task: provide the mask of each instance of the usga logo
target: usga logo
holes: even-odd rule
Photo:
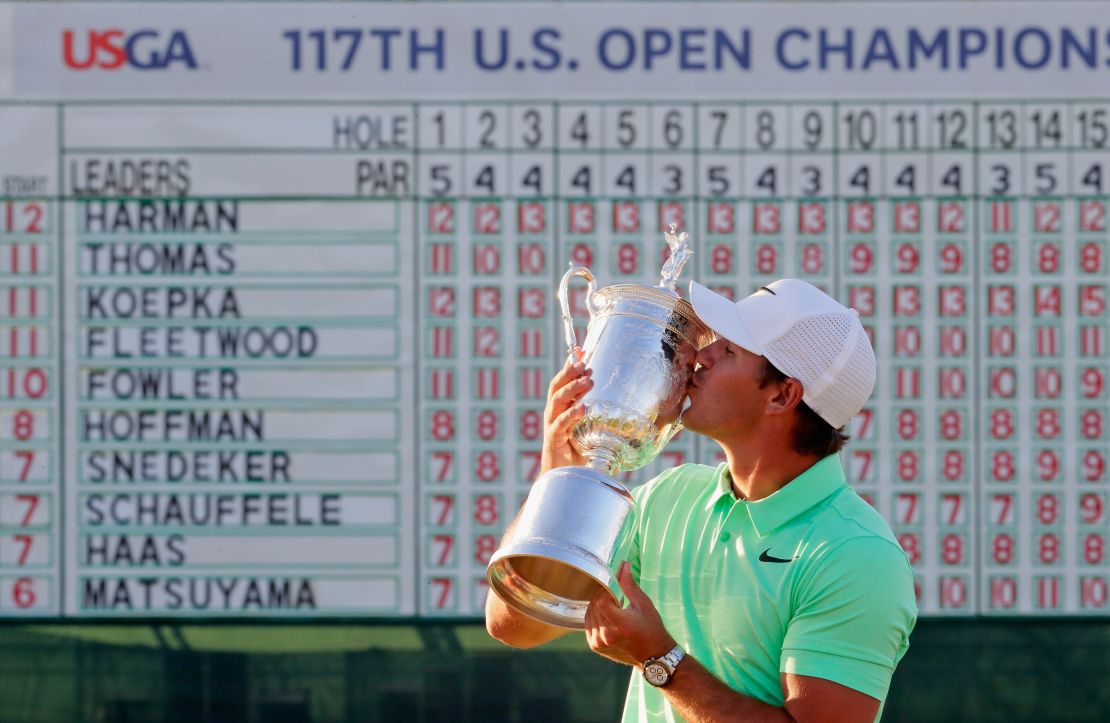
[[[187,36],[183,30],[173,30],[167,35],[153,29],[139,29],[128,34],[118,27],[104,30],[88,30],[81,39],[79,31],[68,29],[63,30],[63,59],[66,66],[75,70],[87,70],[93,68],[116,70],[126,65],[139,70],[165,69],[172,64],[177,63],[196,70],[197,64]]]

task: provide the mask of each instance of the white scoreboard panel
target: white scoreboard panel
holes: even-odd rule
[[[0,616],[135,617],[480,616],[485,595],[484,566],[537,472],[546,384],[564,356],[553,287],[569,261],[592,268],[602,284],[657,281],[669,223],[691,232],[697,254],[688,275],[735,297],[785,275],[809,279],[860,311],[879,357],[879,381],[869,407],[852,422],[844,463],[853,486],[885,515],[914,564],[923,615],[1106,615],[1110,610],[1110,429],[1107,287],[1110,282],[1110,21],[1099,3],[521,4],[0,3]],[[677,462],[720,460],[714,443],[684,433],[632,485]]]

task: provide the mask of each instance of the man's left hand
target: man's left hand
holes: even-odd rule
[[[585,616],[585,630],[587,642],[593,651],[617,662],[638,667],[646,659],[664,654],[674,647],[675,641],[667,631],[653,603],[632,579],[630,564],[626,561],[621,564],[617,580],[628,601],[628,606],[622,609],[607,591],[601,591],[592,599]]]

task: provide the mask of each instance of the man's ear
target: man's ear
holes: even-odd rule
[[[798,406],[802,401],[804,390],[802,383],[794,378],[788,377],[777,384],[777,392],[768,401],[766,410],[768,414],[781,414],[789,412]]]

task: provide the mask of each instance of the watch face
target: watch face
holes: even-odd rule
[[[656,686],[660,686],[666,683],[669,678],[669,674],[666,668],[661,664],[657,662],[652,662],[644,667],[644,675],[648,682]]]

